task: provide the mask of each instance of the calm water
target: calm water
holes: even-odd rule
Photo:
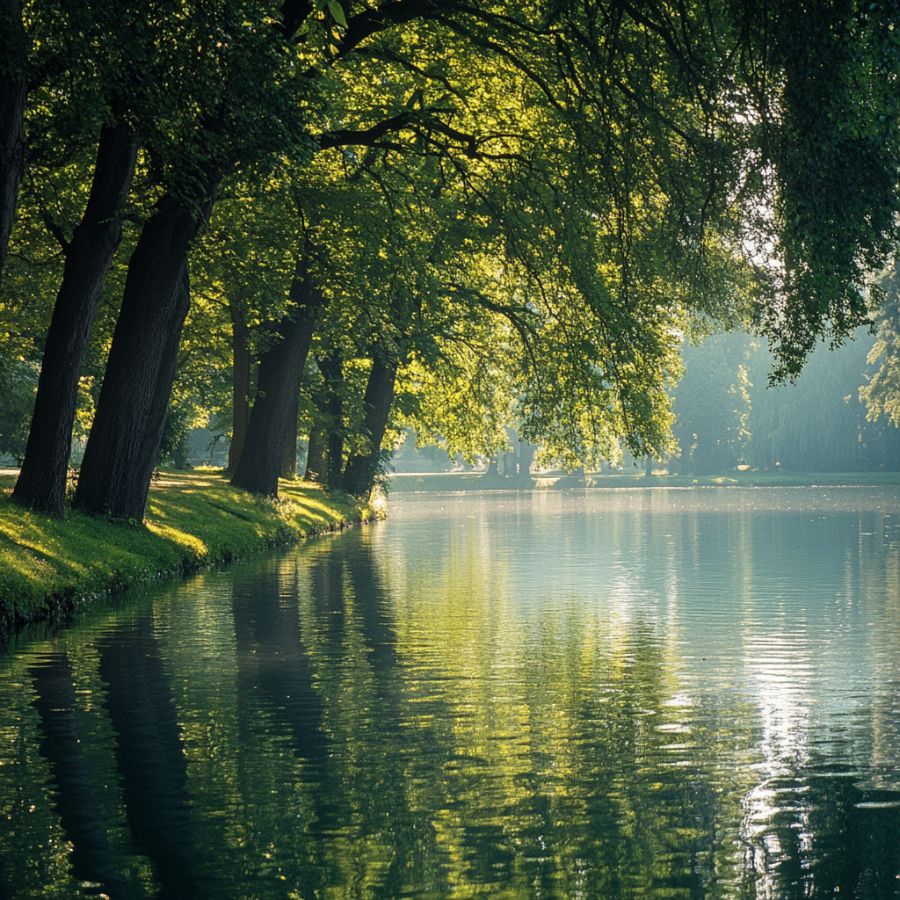
[[[610,491],[394,498],[391,521],[131,597],[86,615],[65,632],[24,634],[0,659],[0,892],[13,896],[313,897],[433,895],[700,897],[900,897],[900,489],[894,488]]]

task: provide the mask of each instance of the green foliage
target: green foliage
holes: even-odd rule
[[[182,406],[175,406],[169,408],[164,427],[159,456],[161,462],[170,464],[179,469],[188,469],[188,438],[189,434],[188,411]]]
[[[758,313],[766,332],[773,338],[777,357],[776,377],[795,376],[820,337],[828,331],[836,342],[868,320],[864,285],[892,250],[896,239],[897,179],[900,54],[898,7],[884,3],[826,3],[785,1],[774,5],[774,22],[765,22],[761,7],[757,15],[759,27],[773,30],[774,40],[770,51],[780,72],[778,93],[759,109],[763,155],[772,162],[777,178],[771,185],[773,231],[769,231],[781,269],[774,277],[782,303],[768,302]]]
[[[8,359],[0,355],[0,396],[3,400],[0,404],[0,455],[8,455],[20,461],[24,454],[38,374],[36,366],[32,363],[19,359]]]

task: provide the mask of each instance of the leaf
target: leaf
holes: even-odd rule
[[[348,28],[348,23],[343,9],[339,0],[327,0],[328,9],[332,17],[338,24],[344,28]]]

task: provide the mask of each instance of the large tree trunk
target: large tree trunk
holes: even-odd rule
[[[344,437],[343,420],[343,374],[342,361],[339,353],[331,352],[318,361],[323,376],[325,387],[325,398],[323,406],[325,417],[325,451],[327,462],[325,482],[329,488],[340,487],[343,465]]]
[[[367,494],[372,489],[379,467],[381,447],[393,399],[398,364],[396,360],[385,359],[376,353],[367,383],[364,399],[365,414],[363,432],[366,447],[361,453],[350,455],[343,477],[343,486],[350,493],[360,496]]]
[[[4,268],[9,238],[13,223],[23,162],[24,135],[23,122],[27,87],[26,82],[26,39],[22,22],[20,0],[0,0],[0,275]]]
[[[531,466],[533,462],[535,454],[535,446],[520,438],[517,447],[518,452],[517,469],[517,474],[518,480],[531,484]]]
[[[243,311],[236,302],[229,301],[232,329],[232,347],[233,355],[232,378],[232,401],[233,417],[232,434],[229,450],[227,470],[230,474],[235,471],[242,449],[246,434],[250,410],[251,362],[249,348],[249,331]]]
[[[311,429],[308,440],[307,455],[304,477],[306,481],[319,482],[324,481],[325,465],[325,432],[321,427],[316,426]]]
[[[282,469],[284,448],[294,401],[298,393],[317,318],[324,303],[321,293],[313,283],[304,261],[299,259],[291,287],[291,311],[279,322],[276,342],[263,354],[259,365],[256,393],[243,450],[231,484],[265,496],[277,496],[279,475]]]
[[[141,520],[151,477],[156,462],[161,434],[158,408],[160,403],[159,392],[172,388],[168,370],[174,371],[174,359],[189,301],[185,281],[188,249],[211,206],[211,195],[204,209],[189,209],[169,196],[163,199],[156,213],[146,223],[130,261],[121,311],[117,322],[93,427],[89,436],[75,498],[76,506],[91,512]],[[162,415],[163,423],[168,396],[166,392]]]
[[[91,480],[84,483],[84,462],[88,462],[87,449],[76,494],[76,504],[91,511],[108,511],[111,516],[142,520],[153,471],[157,465],[171,390],[174,379],[182,327],[189,308],[190,298],[186,265],[182,271],[169,319],[153,337],[157,345],[158,366],[152,391],[145,400],[143,420],[140,424],[139,444],[128,448],[131,466],[117,468],[114,489],[104,492],[106,506],[99,506],[96,493],[86,493],[88,488],[98,484],[94,467],[88,470]],[[115,443],[97,444],[96,455],[90,460],[93,467],[103,455],[115,461]],[[112,440],[121,440],[121,433],[112,432]],[[107,486],[100,481],[101,490]],[[90,506],[82,497],[92,501]]]
[[[136,519],[142,518],[147,499],[152,474],[158,463],[172,389],[176,373],[179,346],[183,325],[190,307],[190,284],[186,264],[182,271],[180,284],[176,294],[176,302],[161,355],[159,370],[149,409],[149,414],[145,423],[144,444],[136,463],[130,492],[135,499],[134,511],[130,515]],[[140,515],[135,514],[139,503]]]
[[[297,383],[297,389],[294,393],[290,403],[285,430],[280,477],[293,480],[297,475],[298,418],[299,414],[299,389],[302,378],[302,371]]]
[[[66,251],[64,271],[46,340],[38,388],[25,456],[13,496],[18,502],[58,517],[62,517],[79,378],[98,301],[108,269],[121,239],[122,228],[119,212],[129,192],[134,170],[137,146],[134,136],[125,125],[103,126],[100,137],[92,187],[84,214]]]

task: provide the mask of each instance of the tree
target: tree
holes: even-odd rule
[[[295,273],[290,290],[290,307],[279,323],[272,345],[261,358],[255,398],[250,414],[245,442],[231,483],[263,495],[278,496],[278,479],[283,470],[283,452],[292,417],[295,423],[297,416],[296,403],[316,321],[325,301],[311,271],[308,257],[305,253],[298,256]]]
[[[164,104],[159,87],[172,84],[173,59],[183,51],[171,29],[159,24],[151,11],[129,7],[115,11],[89,0],[60,8],[57,26],[79,36],[79,41],[57,47],[52,62],[78,84],[73,101],[80,115],[57,116],[57,152],[68,153],[86,141],[85,134],[94,131],[99,135],[89,192],[82,216],[71,235],[45,211],[45,221],[62,248],[64,267],[46,338],[28,446],[13,496],[19,503],[62,517],[78,385],[95,313],[107,274],[123,234],[123,221],[135,171],[139,140],[152,140],[151,122]],[[171,44],[168,55],[156,52],[161,41]]]
[[[90,511],[140,519],[176,374],[188,372],[197,354],[179,352],[192,293],[230,312],[236,377],[219,410],[232,409],[235,445],[248,393],[256,396],[233,479],[254,490],[274,494],[285,451],[295,445],[296,405],[311,348],[322,361],[334,352],[351,379],[372,376],[369,404],[345,390],[333,447],[361,491],[395,425],[408,421],[455,447],[499,447],[508,424],[570,465],[589,464],[616,452],[622,440],[635,455],[663,454],[671,444],[671,389],[679,373],[678,346],[693,317],[724,319],[747,307],[776,348],[776,376],[795,374],[820,334],[838,340],[860,321],[865,277],[892,244],[896,211],[897,33],[894,11],[870,4],[679,5],[677,10],[605,2],[469,4],[406,0],[332,2],[215,0],[210,8],[143,12],[129,3],[100,55],[96,110],[88,132],[125,125],[138,139],[139,207],[151,206],[128,261],[120,307],[75,501]],[[68,335],[61,381],[47,365],[46,383],[65,385],[60,417],[41,402],[34,442],[56,422],[51,461],[23,472],[22,497],[58,511],[67,429],[86,331],[117,236],[117,223],[82,202],[90,180],[81,176],[65,189],[64,203],[105,238],[78,244],[95,250],[90,277],[78,275],[80,315],[48,334],[48,347]],[[135,48],[160,46],[158,78],[134,73],[117,30],[135,20]],[[250,276],[271,233],[278,258],[271,279]],[[32,103],[35,125],[49,108],[59,135],[63,104]],[[91,25],[95,4],[81,0],[65,14]],[[471,405],[452,411],[450,386],[462,391]],[[27,237],[40,217],[29,209],[18,228]],[[81,160],[87,140],[59,141]],[[36,482],[50,468],[55,474],[43,500]],[[127,187],[103,195],[117,211]],[[261,358],[256,387],[248,375],[255,354]],[[463,436],[465,422],[483,422],[470,439]],[[272,226],[270,198],[285,222]],[[61,52],[63,69],[79,56]]]
[[[106,274],[122,235],[121,214],[130,186],[136,160],[137,144],[131,128],[119,123],[102,129],[92,187],[84,215],[71,240],[64,245],[65,265],[61,284],[47,336],[27,447],[13,496],[19,503],[62,517],[79,379],[95,310]]]
[[[27,416],[32,403],[35,372],[33,364],[21,359],[4,357],[0,361],[0,390],[4,399],[0,413],[0,453],[9,455],[20,460],[24,454],[27,435]]]
[[[299,156],[303,135],[295,114],[276,87],[289,68],[283,45],[300,24],[289,17],[296,3],[286,2],[281,23],[273,29],[266,20],[264,5],[252,0],[223,0],[213,28],[206,13],[190,24],[197,28],[203,68],[194,78],[205,92],[189,99],[194,116],[180,126],[174,140],[160,147],[164,193],[144,227],[132,256],[105,376],[74,502],[83,509],[141,519],[160,437],[153,412],[161,395],[168,399],[175,370],[168,365],[173,343],[176,351],[190,302],[184,289],[189,251],[209,215],[222,180],[240,162],[248,167],[267,158],[274,148],[291,150]],[[136,480],[130,477],[108,478],[109,471],[141,473]]]
[[[900,188],[897,173],[900,56],[898,30],[900,9],[893,3],[828,3],[782,0],[771,7],[748,6],[750,28],[759,35],[771,33],[772,41],[761,44],[761,63],[748,80],[754,95],[762,158],[773,167],[769,173],[757,166],[755,177],[770,181],[768,206],[749,219],[760,229],[755,238],[770,242],[777,265],[768,271],[778,302],[765,294],[755,317],[772,342],[776,357],[775,378],[797,375],[806,357],[823,336],[835,344],[869,320],[865,289],[872,273],[879,271],[895,243],[897,199]],[[772,97],[761,81],[777,71],[782,90]]]
[[[686,346],[684,350],[685,372],[675,391],[676,422],[674,432],[679,444],[682,468],[686,472],[701,475],[732,469],[742,461],[750,436],[751,401],[750,394],[749,358],[755,349],[747,334],[734,333],[710,336],[699,346]]]

